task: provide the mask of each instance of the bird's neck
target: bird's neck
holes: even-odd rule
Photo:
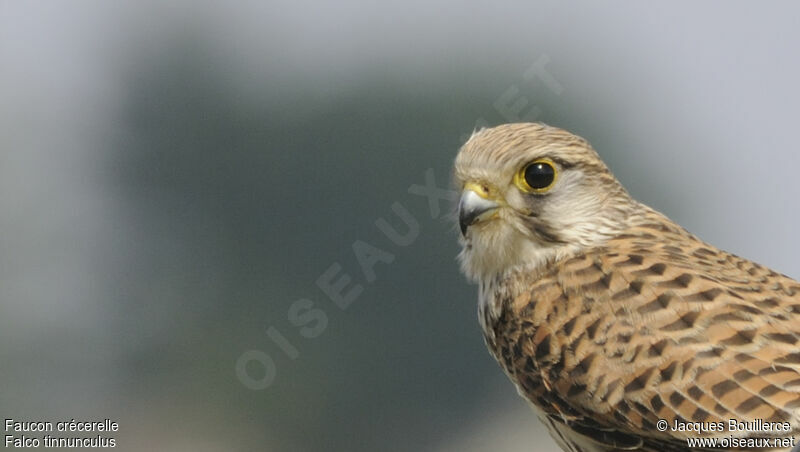
[[[623,234],[634,233],[642,224],[655,223],[663,223],[682,230],[660,213],[634,201],[634,205],[626,216],[606,223],[606,228],[596,228],[593,240],[548,246],[539,246],[530,241],[528,246],[517,246],[516,251],[518,256],[515,264],[483,273],[476,279],[479,285],[479,312],[484,330],[495,322],[501,314],[504,304],[510,302],[519,295],[518,290],[539,279],[556,267],[562,262],[582,254],[594,252],[601,248],[610,240]],[[516,284],[522,279],[528,284]]]
[[[500,316],[505,305],[509,303],[519,295],[518,291],[523,286],[514,282],[521,279],[528,281],[535,281],[559,263],[581,253],[581,247],[564,245],[558,247],[538,248],[528,251],[527,258],[518,265],[512,266],[500,271],[483,275],[478,281],[479,287],[479,313],[480,321],[488,340],[494,325]]]

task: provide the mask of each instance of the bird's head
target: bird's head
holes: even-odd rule
[[[637,205],[629,196],[589,144],[583,139],[563,130],[542,124],[525,123],[504,125],[478,131],[464,144],[455,160],[454,180],[461,193],[458,209],[462,248],[460,259],[465,274],[474,281],[483,281],[501,276],[516,268],[540,267],[585,249],[597,246],[623,229],[629,214]]]

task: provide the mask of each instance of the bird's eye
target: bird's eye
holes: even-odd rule
[[[557,176],[557,172],[554,163],[548,159],[538,159],[521,168],[515,176],[515,184],[521,189],[526,192],[543,193],[549,190],[555,183]]]

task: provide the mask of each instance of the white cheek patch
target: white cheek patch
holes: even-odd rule
[[[556,249],[540,247],[528,236],[518,230],[506,221],[501,220],[490,222],[478,228],[470,229],[469,244],[465,245],[459,257],[464,272],[470,280],[477,282],[490,280],[506,274],[509,270],[523,266],[528,267],[535,267],[543,264],[554,255]]]
[[[619,229],[619,219],[608,218],[605,212],[607,199],[607,193],[587,184],[581,172],[572,172],[564,178],[564,184],[552,193],[552,198],[542,205],[541,218],[546,218],[549,225],[558,231],[559,235],[565,242],[582,247],[589,247],[594,246],[606,240]]]

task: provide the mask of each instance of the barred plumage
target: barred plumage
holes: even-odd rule
[[[461,259],[466,274],[480,284],[480,316],[488,347],[523,396],[533,404],[561,447],[569,451],[641,450],[646,451],[689,450],[685,438],[698,435],[694,432],[658,431],[658,420],[685,422],[769,421],[790,423],[792,432],[773,436],[797,436],[800,431],[800,283],[753,262],[719,250],[703,242],[661,214],[631,199],[584,139],[542,124],[512,124],[478,132],[465,144],[456,160],[456,181],[462,188],[477,184],[494,207],[481,207],[493,213],[465,226]],[[554,162],[561,176],[547,193],[527,193],[513,183],[513,175],[529,162],[539,158]],[[747,432],[710,432],[704,436],[748,436]]]

